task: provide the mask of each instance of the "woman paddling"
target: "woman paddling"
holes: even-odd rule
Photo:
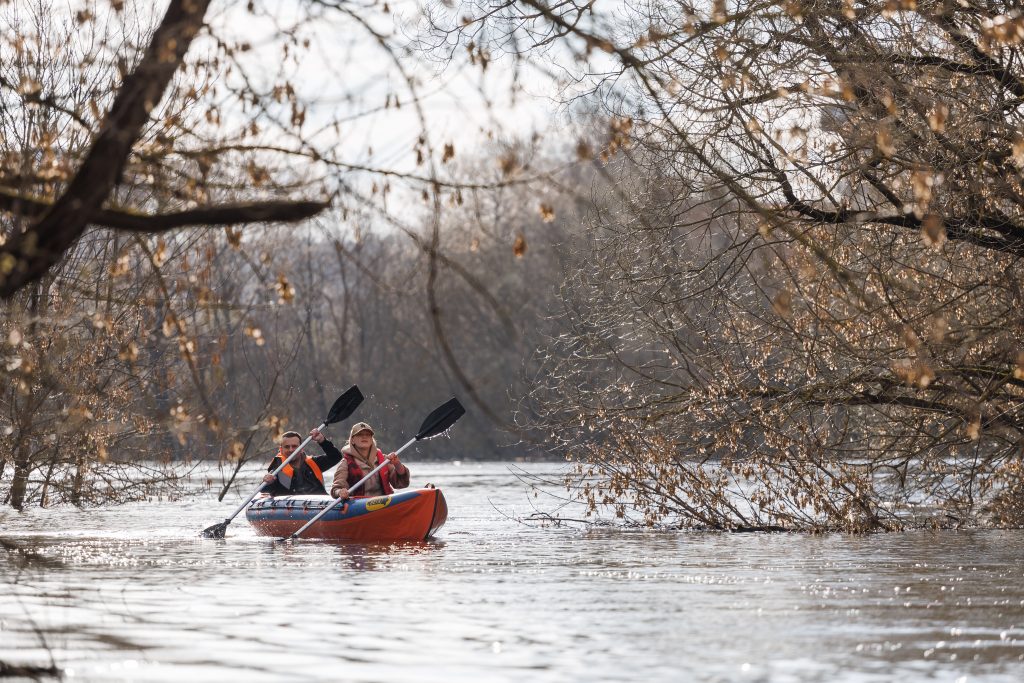
[[[341,450],[345,462],[336,470],[330,494],[335,498],[349,498],[349,487],[356,483],[379,464],[387,460],[389,464],[377,474],[362,484],[355,494],[368,496],[389,495],[396,489],[408,487],[410,480],[410,471],[399,459],[395,452],[385,456],[378,447],[374,437],[374,431],[367,423],[359,422],[351,428],[349,441]]]

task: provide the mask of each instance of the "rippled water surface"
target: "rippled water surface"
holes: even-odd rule
[[[371,547],[306,541],[278,545],[254,534],[240,515],[223,541],[200,539],[197,532],[229,515],[240,499],[218,504],[212,497],[87,511],[67,509],[0,511],[1,538],[34,551],[41,560],[19,569],[12,552],[0,556],[0,663],[55,667],[66,680],[224,681],[333,680],[356,681],[767,681],[1024,681],[1024,532],[924,532],[867,537],[590,531],[531,527],[510,518],[532,513],[531,498],[504,464],[414,465],[413,486],[429,481],[443,487],[450,506],[449,520],[434,543]]]

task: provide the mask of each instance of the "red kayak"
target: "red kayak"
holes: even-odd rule
[[[336,506],[302,534],[303,538],[365,542],[385,542],[407,540],[424,540],[432,537],[447,519],[447,504],[440,489],[424,488],[397,492],[391,495],[372,497],[352,497],[345,506]],[[259,536],[289,537],[335,500],[327,496],[307,495],[257,499],[246,509],[246,517]]]

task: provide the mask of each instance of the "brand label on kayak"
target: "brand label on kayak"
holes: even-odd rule
[[[366,502],[365,507],[367,511],[375,511],[387,507],[391,501],[391,496],[384,497],[380,497],[371,499]]]

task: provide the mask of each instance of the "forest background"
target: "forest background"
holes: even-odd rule
[[[1011,2],[931,1],[556,3],[543,2],[363,4],[332,0],[287,3],[87,2],[72,11],[34,0],[0,6],[5,26],[0,45],[0,189],[4,367],[1,479],[7,504],[102,503],[147,495],[179,476],[152,463],[219,462],[222,494],[242,464],[264,458],[280,430],[316,421],[337,391],[355,382],[371,397],[360,417],[385,427],[391,441],[440,399],[458,392],[473,414],[444,452],[449,458],[557,455],[576,463],[565,484],[591,512],[607,508],[625,520],[720,529],[900,529],[908,526],[1021,525],[1024,491],[1024,345],[1021,338],[1023,15]],[[531,107],[511,107],[541,93],[557,104],[549,128],[506,128]],[[430,107],[438,93],[451,97],[442,116]]]

